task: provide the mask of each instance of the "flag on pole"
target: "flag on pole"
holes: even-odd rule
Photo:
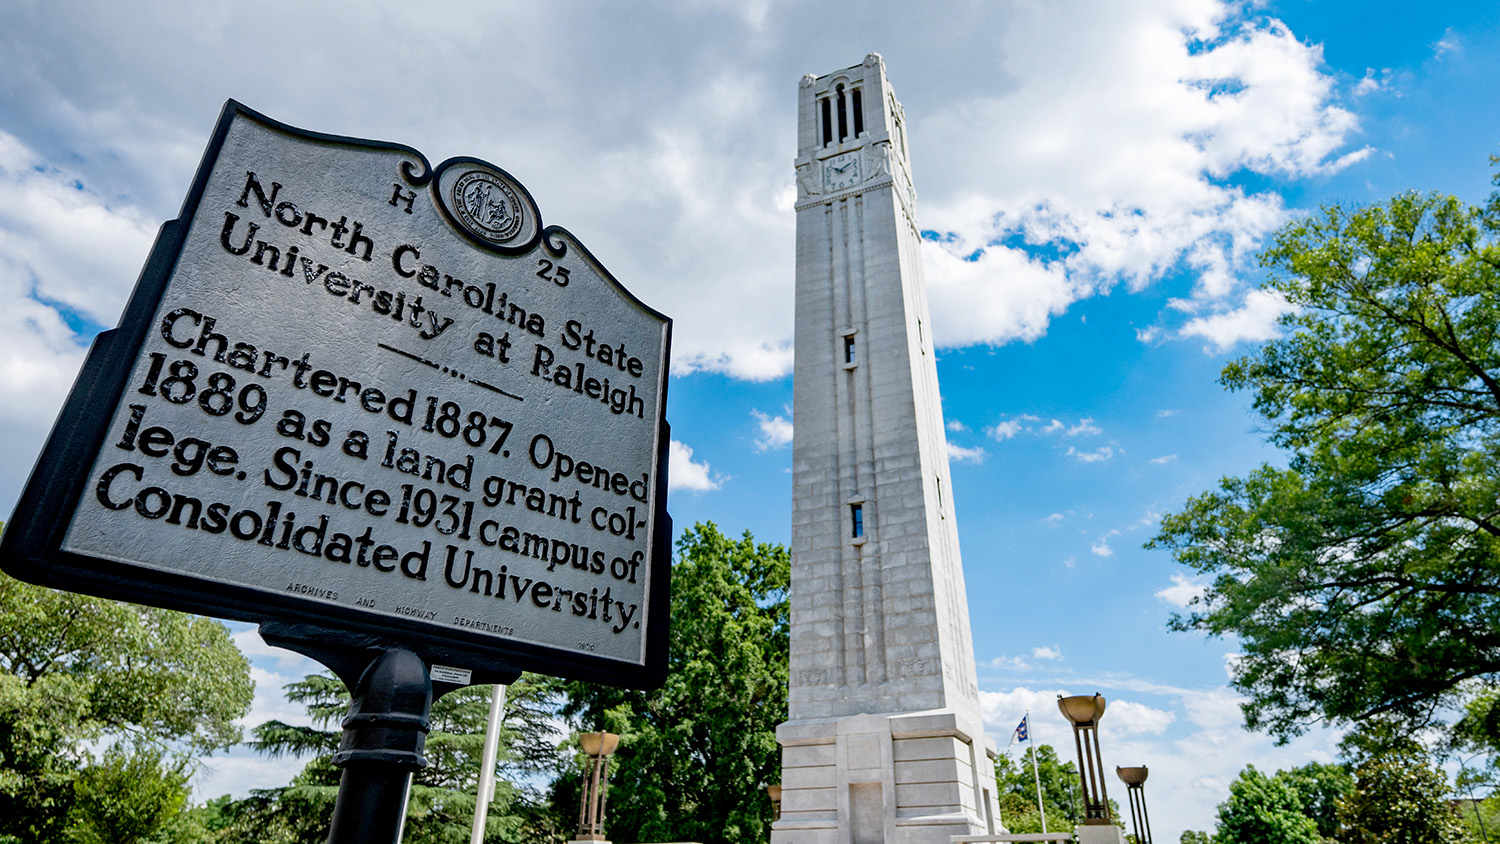
[[[1014,732],[1008,747],[1013,746],[1017,741],[1024,742],[1029,741],[1029,712],[1021,721],[1016,728]]]

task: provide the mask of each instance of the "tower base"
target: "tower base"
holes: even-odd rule
[[[1078,844],[1125,844],[1125,839],[1123,831],[1119,826],[1112,825],[1079,825],[1076,830]]]
[[[783,749],[781,816],[772,826],[771,844],[949,844],[951,836],[992,834],[998,831],[992,756],[994,751],[978,723],[966,723],[951,709],[895,714],[863,714],[837,718],[788,721],[777,728],[777,738]]]

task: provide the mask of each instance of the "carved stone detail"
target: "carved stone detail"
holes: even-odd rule
[[[892,153],[889,140],[882,140],[868,146],[864,149],[865,163],[865,182],[872,182],[887,176],[891,173],[891,157]]]
[[[798,191],[797,198],[799,202],[821,194],[821,187],[818,176],[819,171],[814,162],[806,162],[796,166],[796,178]]]

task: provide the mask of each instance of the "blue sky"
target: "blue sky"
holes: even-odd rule
[[[1281,303],[1257,293],[1254,254],[1278,225],[1325,202],[1368,203],[1410,188],[1484,199],[1500,136],[1500,14],[1491,3],[1227,2],[1220,0],[937,2],[931,4],[751,2],[488,4],[370,2],[353,11],[284,1],[256,5],[63,2],[0,8],[0,424],[0,513],[9,511],[93,332],[115,322],[158,224],[175,214],[221,103],[230,96],[294,126],[412,144],[434,160],[473,154],[505,167],[531,189],[548,221],[569,227],[638,295],[677,320],[669,415],[676,441],[670,511],[679,528],[701,520],[782,543],[789,539],[793,178],[796,80],[882,54],[907,115],[933,316],[976,652],[990,733],[1002,744],[1028,707],[1040,741],[1063,745],[1066,728],[1051,702],[1057,693],[1104,693],[1112,703],[1101,736],[1107,764],[1149,764],[1148,805],[1160,840],[1211,827],[1214,807],[1243,763],[1270,769],[1333,758],[1337,734],[1319,729],[1283,748],[1242,730],[1225,668],[1235,644],[1166,632],[1165,623],[1194,585],[1165,553],[1142,550],[1159,517],[1224,477],[1279,458],[1261,443],[1245,396],[1225,393],[1215,380],[1224,363],[1269,336]],[[295,715],[276,690],[311,666],[235,628],[255,661],[259,692],[250,722]],[[199,789],[209,795],[286,782],[289,767],[238,751],[212,761]]]

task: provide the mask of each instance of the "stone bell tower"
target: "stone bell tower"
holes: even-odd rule
[[[948,844],[949,836],[993,833],[998,825],[991,745],[983,735],[967,604],[952,502],[944,429],[924,286],[903,110],[890,88],[881,56],[872,53],[859,65],[800,82],[799,105],[794,409],[790,717],[776,732],[783,749],[781,818],[773,825],[772,844]]]

